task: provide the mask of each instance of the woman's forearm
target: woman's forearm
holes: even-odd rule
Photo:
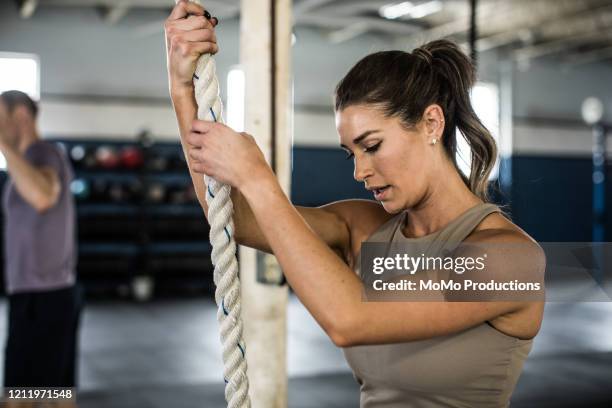
[[[198,200],[207,216],[208,209],[204,194],[206,190],[203,176],[192,171],[191,160],[188,154],[188,143],[184,140],[191,130],[192,123],[197,117],[197,104],[195,100],[194,91],[193,87],[180,87],[171,87],[171,97],[179,128],[181,146],[186,160]]]
[[[204,179],[204,175],[200,173],[196,173],[191,170],[191,159],[188,153],[189,146],[184,137],[191,131],[193,121],[197,118],[197,104],[194,95],[193,87],[173,87],[171,90],[172,100],[179,127],[181,143],[188,165],[195,191],[199,202],[204,211],[206,218],[208,218],[208,206],[205,196],[207,187]],[[239,244],[247,245],[252,244],[260,249],[265,249],[264,247],[260,248],[261,240],[261,232],[256,222],[252,212],[247,202],[236,188],[232,188],[231,196],[234,209],[234,220],[236,239]]]

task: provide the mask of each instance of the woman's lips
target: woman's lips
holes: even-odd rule
[[[378,189],[373,190],[375,200],[379,201],[383,200],[386,196],[390,186],[385,186],[385,187]]]

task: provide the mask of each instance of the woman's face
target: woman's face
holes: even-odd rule
[[[432,164],[437,161],[434,157],[435,151],[442,147],[429,144],[433,136],[422,121],[409,130],[402,126],[398,118],[385,116],[379,109],[366,105],[352,105],[336,113],[336,127],[339,134],[341,146],[354,161],[354,179],[365,183],[365,188],[372,191],[376,200],[381,202],[386,211],[393,214],[415,206],[425,197],[432,173]]]

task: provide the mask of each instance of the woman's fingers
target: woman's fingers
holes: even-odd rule
[[[203,148],[191,147],[188,150],[188,155],[190,159],[190,164],[189,166],[191,170],[197,173],[207,174],[207,172],[209,169],[205,162],[204,152]]]
[[[191,130],[185,137],[186,142],[191,148],[199,150],[204,146],[207,137],[212,136],[215,132],[223,129],[224,125],[218,123],[200,120],[197,119],[192,122],[192,126]],[[194,152],[194,154],[198,154],[202,152]],[[190,151],[187,153],[192,154],[192,152]]]
[[[195,162],[191,164],[191,170],[195,172],[195,173],[206,174],[206,167],[203,163],[199,162]]]
[[[195,42],[193,43],[189,43],[193,53],[197,53],[198,55],[205,54],[215,54],[217,53],[219,49],[217,45],[217,44],[210,42]]]
[[[214,54],[218,52],[218,48],[217,44],[210,42],[190,42],[181,36],[175,36],[170,40],[171,48],[174,50],[183,58],[194,58],[198,57],[203,54]]]
[[[189,18],[172,21],[169,24],[173,26],[178,30],[187,31],[207,28],[212,30],[213,26],[213,23],[202,16],[190,16]]]
[[[216,123],[199,120],[194,120],[192,124],[192,128],[190,132],[186,135],[186,140],[189,145],[193,147],[199,148],[204,145],[206,136],[208,136]]]
[[[185,138],[187,143],[193,148],[201,148],[203,144],[203,134],[194,132],[193,131],[188,134],[187,134]]]
[[[232,130],[223,124],[216,122],[205,121],[196,119],[192,123],[191,131],[184,137],[186,141],[192,148],[199,148],[203,147],[207,139],[212,141],[211,136],[213,138],[217,137],[224,138],[231,138]]]
[[[202,161],[202,148],[190,146],[188,150],[188,154],[189,158],[196,162],[198,162]]]
[[[184,40],[190,42],[206,42],[215,43],[217,42],[215,32],[211,29],[196,29],[198,30],[187,31],[182,35]]]
[[[197,173],[202,173],[214,178],[218,181],[236,187],[241,185],[252,174],[260,174],[259,170],[267,165],[264,157],[252,136],[247,133],[238,133],[221,123],[198,120],[193,120],[190,132],[183,137],[187,146],[186,155],[189,161],[190,169]]]
[[[192,123],[192,132],[206,133],[216,128],[217,127],[222,126],[221,124],[214,122],[205,121],[196,119]]]

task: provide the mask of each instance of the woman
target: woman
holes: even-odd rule
[[[287,199],[251,135],[237,133],[222,124],[197,121],[192,81],[196,61],[201,53],[218,51],[213,28],[218,22],[204,17],[203,8],[181,1],[166,22],[170,89],[190,170],[202,207],[207,211],[203,173],[233,187],[235,238],[241,244],[274,253],[295,293],[336,345],[343,348],[361,386],[361,407],[432,407],[437,406],[506,407],[541,321],[544,303],[508,301],[488,302],[362,302],[362,284],[355,271],[362,242],[446,243],[453,240],[477,244],[520,244],[520,256],[500,250],[488,252],[496,278],[512,278],[517,273],[540,280],[544,269],[544,256],[539,246],[524,232],[502,215],[496,206],[487,203],[486,181],[496,156],[495,143],[470,106],[469,91],[476,77],[468,58],[452,43],[438,40],[409,53],[395,51],[372,54],[356,64],[336,88],[336,123],[342,147],[354,161],[354,177],[374,193],[376,201],[346,200],[315,208],[294,207]],[[455,163],[456,127],[466,136],[475,158],[469,180],[462,176]],[[449,248],[438,244],[441,251]]]

